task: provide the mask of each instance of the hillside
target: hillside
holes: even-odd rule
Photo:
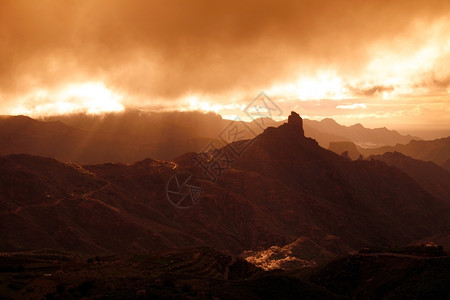
[[[348,157],[353,160],[359,159],[361,156],[360,152],[359,152],[357,147],[354,143],[350,142],[331,142],[329,147],[327,149],[339,155],[343,155],[343,153],[347,153]]]
[[[439,165],[445,165],[446,161],[450,159],[450,137],[443,138],[434,140],[420,141],[413,140],[407,144],[398,144],[393,147],[387,146],[378,148],[370,149],[363,149],[359,147],[358,151],[366,157],[372,155],[376,155],[383,154],[387,152],[398,152],[410,157],[424,161],[431,161]]]
[[[382,161],[403,171],[410,176],[420,184],[431,194],[444,201],[450,203],[450,173],[432,162],[426,162],[411,158],[398,152],[389,152],[382,155],[369,156],[369,159],[372,159]]]
[[[409,299],[448,299],[450,279],[450,258],[444,254],[429,256],[418,254],[404,254],[387,250],[383,252],[362,253],[337,259],[325,265],[305,271],[301,269],[264,271],[237,257],[208,248],[189,248],[176,251],[168,251],[164,253],[148,253],[87,257],[80,257],[78,253],[49,250],[9,253],[0,253],[0,298],[5,299],[71,299],[90,298],[113,299],[284,299],[296,299],[300,295],[308,299],[388,298]]]
[[[313,283],[327,288],[330,292],[353,299],[448,299],[450,292],[448,288],[450,284],[450,256],[424,257],[415,255],[388,253],[360,253],[359,255],[343,258],[329,264],[311,276],[309,280]]]
[[[165,123],[158,125],[154,122],[148,122],[147,117],[140,117],[136,112],[122,115],[102,118],[97,116],[82,116],[72,117],[79,122],[70,122],[71,117],[62,118],[64,123],[58,120],[42,121],[23,116],[0,117],[0,155],[24,153],[54,158],[61,161],[81,163],[133,162],[149,157],[157,157],[169,159],[188,151],[199,151],[212,140],[217,142],[217,137],[207,138],[199,136],[190,128],[181,128],[170,123]],[[73,126],[66,125],[66,121]]]

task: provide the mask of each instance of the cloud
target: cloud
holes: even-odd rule
[[[354,95],[363,96],[370,96],[379,95],[383,93],[384,92],[390,92],[394,91],[394,87],[392,86],[375,85],[368,88],[363,87],[359,89],[354,87],[350,87]]]
[[[341,109],[352,109],[363,108],[367,108],[367,105],[363,103],[355,103],[351,104],[347,104],[337,105],[336,108]]]
[[[140,105],[168,108],[178,108],[181,101],[194,95],[206,99],[198,102],[200,107],[232,104],[231,96],[237,95],[249,100],[260,91],[279,86],[299,85],[291,96],[304,100],[314,99],[376,96],[376,91],[391,94],[412,92],[409,82],[418,86],[442,86],[447,82],[450,48],[446,38],[449,28],[450,2],[438,0],[386,1],[326,0],[281,0],[221,1],[199,0],[141,0],[121,1],[91,0],[45,1],[5,0],[0,2],[0,111],[9,112],[21,101],[41,101],[24,97],[39,90],[56,91],[70,84],[85,84],[91,82],[100,82],[121,96],[121,105],[131,106]],[[324,79],[319,75],[323,72],[335,75],[329,79]],[[415,60],[422,63],[415,67],[409,65]],[[448,91],[444,85],[439,93]],[[436,80],[430,80],[430,74],[434,74]]]

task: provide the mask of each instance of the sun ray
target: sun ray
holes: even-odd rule
[[[80,113],[97,114],[107,112],[119,112],[124,110],[124,106],[121,102],[122,96],[108,88],[103,83],[95,82],[88,82],[86,83],[72,84],[53,90],[46,90],[40,89],[32,92],[25,96],[20,105],[13,110],[13,114],[21,114],[35,116],[57,115],[75,113]],[[40,101],[44,99],[45,101]]]

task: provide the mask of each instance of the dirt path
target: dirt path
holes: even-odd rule
[[[81,198],[86,200],[89,201],[93,201],[98,203],[105,207],[114,211],[118,213],[120,213],[120,209],[119,209],[100,200],[91,197],[93,194],[104,190],[111,186],[111,182],[107,181],[107,184],[104,186],[96,190],[91,191],[82,195]]]
[[[53,203],[45,203],[33,204],[25,205],[18,207],[12,211],[0,212],[0,215],[14,214],[18,214],[19,213],[24,209],[34,207],[52,207],[58,205],[63,201],[61,200],[69,199],[69,197],[61,197],[63,198],[59,198]],[[119,212],[121,211],[117,208],[107,204],[98,199],[90,198],[93,194],[104,190],[111,186],[111,182],[107,181],[107,183],[103,186],[98,189],[91,191],[88,192],[74,199],[84,199],[89,201],[93,201],[97,202],[106,207],[115,211],[115,212]]]
[[[86,193],[80,197],[85,199],[93,195],[93,194],[104,190],[110,186],[111,186],[111,182],[107,181],[106,185],[105,185],[100,188]]]

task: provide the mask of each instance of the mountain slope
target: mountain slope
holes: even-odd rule
[[[442,163],[441,167],[445,169],[450,172],[450,159],[447,159],[446,161]]]
[[[388,152],[398,152],[410,157],[424,161],[430,161],[434,162],[439,165],[443,164],[450,159],[450,137],[443,138],[434,140],[420,141],[413,140],[407,144],[399,144],[392,147],[388,146],[377,148],[371,149],[367,149],[357,148],[364,156],[377,155],[382,154]]]
[[[389,152],[382,155],[371,156],[367,159],[372,159],[382,161],[403,171],[410,176],[425,188],[430,194],[434,195],[444,201],[450,202],[450,173],[432,162],[426,162],[414,159],[397,152]]]
[[[341,259],[331,263],[314,274],[310,278],[311,282],[324,287],[334,293],[345,296],[351,299],[448,299],[450,295],[448,287],[450,283],[450,257],[424,257],[403,255],[397,255],[390,253],[376,253],[372,254],[361,254]]]
[[[359,159],[361,155],[357,147],[354,143],[350,142],[332,142],[328,148],[331,151],[339,155],[341,155],[346,152],[348,155],[350,159],[354,160]]]
[[[219,144],[216,135],[212,138],[204,138],[196,135],[191,128],[181,128],[172,124],[164,124],[158,125],[148,122],[147,117],[141,117],[136,113],[129,113],[120,117],[116,116],[102,118],[98,116],[78,116],[79,122],[69,122],[79,127],[72,127],[59,121],[38,121],[25,116],[5,117],[0,117],[0,155],[27,153],[28,154],[50,157],[63,161],[82,163],[132,162],[144,159],[148,157],[160,157],[166,159],[170,159],[187,151],[199,151],[213,139]],[[69,116],[67,120],[71,120]]]
[[[375,242],[379,239],[401,240],[409,235],[411,239],[420,232],[424,233],[442,226],[448,227],[440,210],[448,211],[448,207],[442,207],[435,199],[404,173],[383,163],[363,161],[349,161],[329,151],[319,147],[315,141],[304,137],[299,116],[292,113],[289,122],[277,128],[269,128],[260,136],[254,142],[238,161],[237,168],[256,172],[266,177],[272,178],[305,195],[313,195],[318,198],[313,202],[334,208],[335,214],[328,210],[315,212],[317,220],[333,234],[346,239],[347,244],[358,247],[364,242],[355,236],[364,236],[364,240]],[[428,213],[440,215],[436,224],[431,225]],[[391,229],[395,226],[402,234],[396,235]],[[348,233],[361,231],[354,235]],[[325,214],[327,219],[323,220]]]
[[[413,140],[407,144],[398,144],[394,146],[385,146],[377,148],[363,148],[351,142],[333,142],[329,149],[338,154],[347,151],[350,153],[355,153],[355,147],[357,152],[362,154],[364,157],[368,157],[372,155],[381,155],[390,152],[396,152],[412,158],[424,161],[431,161],[439,165],[448,170],[448,166],[450,161],[450,137],[444,138],[434,140],[420,141]]]

